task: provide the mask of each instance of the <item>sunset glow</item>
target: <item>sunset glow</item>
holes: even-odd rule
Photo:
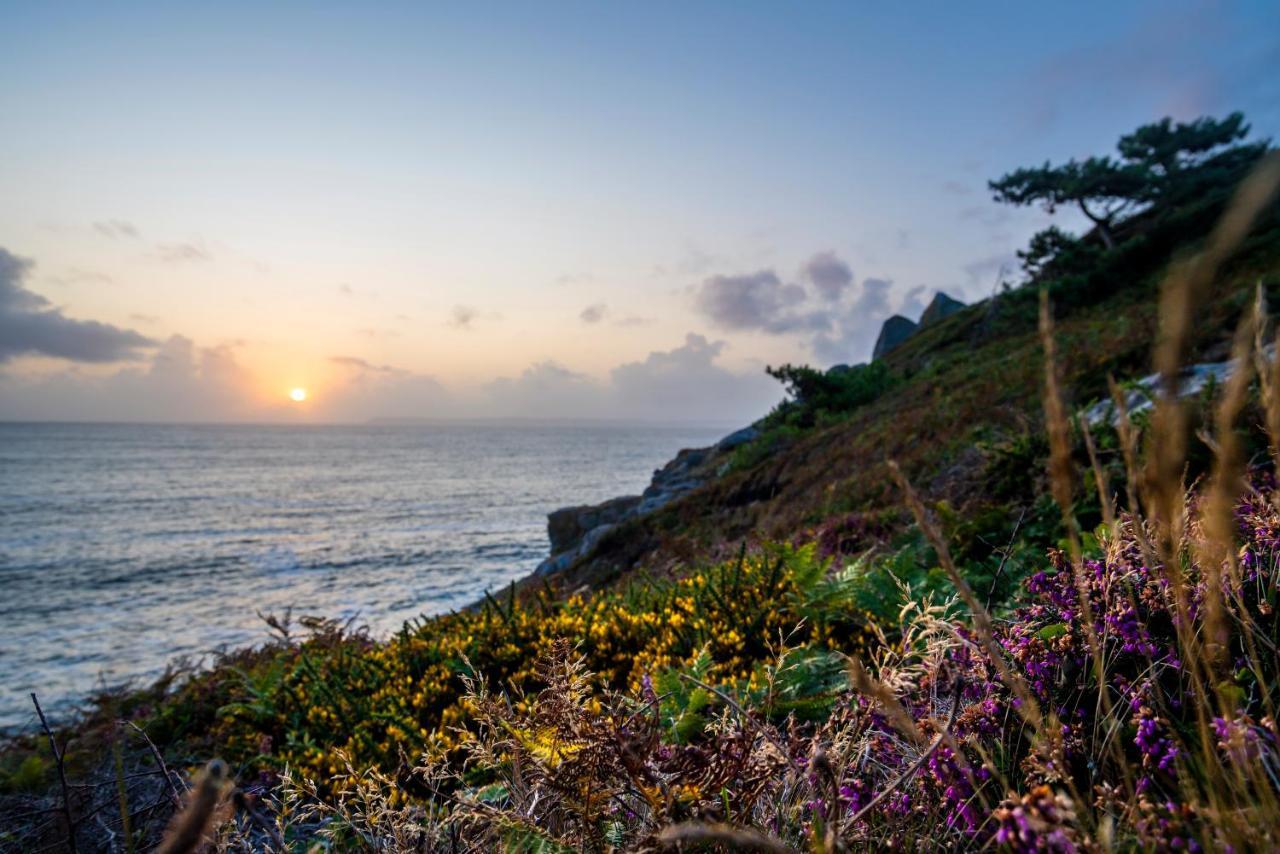
[[[1256,0],[1218,10],[1178,0],[1108,9],[1105,33],[1092,15],[1063,16],[1046,40],[1040,12],[1027,7],[993,21],[945,3],[923,23],[894,9],[821,2],[795,14],[763,3],[655,13],[642,3],[531,10],[514,3],[495,21],[467,9],[396,3],[342,9],[244,4],[201,10],[141,2],[69,17],[46,4],[20,4],[0,33],[0,100],[8,126],[24,129],[0,156],[0,330],[41,325],[42,336],[0,336],[0,414],[21,420],[362,422],[380,418],[612,418],[740,425],[777,403],[767,364],[854,364],[869,360],[882,322],[894,314],[917,318],[937,291],[971,303],[1020,270],[1017,251],[1049,224],[1081,229],[1083,214],[994,203],[986,182],[1014,165],[1101,151],[1123,131],[1168,114],[1179,120],[1243,109],[1262,138],[1277,131],[1276,99],[1259,89],[1226,93],[1222,80],[1270,79],[1271,31]],[[1155,65],[1139,76],[1085,62],[1079,75],[1064,72],[1081,56],[1113,56],[1120,38]],[[763,44],[805,57],[767,71],[755,58]],[[1000,46],[985,62],[974,62],[973,44]],[[913,59],[921,44],[933,46],[928,64]]]

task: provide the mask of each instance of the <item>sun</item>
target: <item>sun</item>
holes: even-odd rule
[[[300,403],[305,401],[308,397],[308,393],[306,389],[301,387],[295,387],[289,391],[289,396],[292,401]]]

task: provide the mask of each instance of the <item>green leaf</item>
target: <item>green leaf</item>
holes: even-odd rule
[[[1062,636],[1068,633],[1069,629],[1067,625],[1063,623],[1057,623],[1046,626],[1038,631],[1035,636],[1041,640],[1048,641]]]

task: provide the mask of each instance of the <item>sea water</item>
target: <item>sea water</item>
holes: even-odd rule
[[[714,443],[726,430],[656,426],[488,424],[329,426],[227,426],[24,424],[0,422],[0,728],[27,728],[33,720],[29,692],[37,692],[44,706],[64,716],[96,688],[155,678],[175,657],[205,658],[217,649],[261,642],[268,636],[260,613],[352,618],[380,636],[398,629],[406,619],[460,608],[530,572],[547,553],[546,515],[557,507],[641,492],[652,473],[680,449]]]

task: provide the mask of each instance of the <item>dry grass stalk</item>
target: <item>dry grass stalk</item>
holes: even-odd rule
[[[1268,320],[1268,310],[1263,284],[1259,282],[1256,289],[1254,312],[1261,322],[1257,323],[1254,350],[1255,369],[1259,380],[1261,400],[1264,408],[1269,450],[1274,470],[1280,471],[1280,353],[1274,353],[1268,357],[1267,338],[1271,330]]]
[[[895,461],[890,460],[888,465],[906,500],[919,526],[934,549],[942,567],[971,613],[980,644],[993,667],[1017,698],[1019,714],[1033,727],[1038,729],[1043,721],[1039,705],[1021,676],[1011,670],[994,638],[991,616],[960,571],[952,558],[948,545],[913,488]]]
[[[1083,417],[1077,417],[1082,427],[1082,437],[1090,463],[1091,471],[1093,475],[1095,488],[1099,496],[1103,522],[1113,537],[1116,535],[1118,522],[1116,515],[1114,500],[1106,475],[1101,466],[1092,433],[1091,429]]]
[[[1172,567],[1181,549],[1183,497],[1182,469],[1186,458],[1186,416],[1179,398],[1180,374],[1185,357],[1192,320],[1222,264],[1245,237],[1253,222],[1273,197],[1280,182],[1280,154],[1274,152],[1266,156],[1248,179],[1241,183],[1225,213],[1209,237],[1203,250],[1188,261],[1173,266],[1162,284],[1159,307],[1161,330],[1155,353],[1155,365],[1161,376],[1161,394],[1155,409],[1148,472],[1144,485],[1148,498],[1148,514],[1157,527],[1161,556],[1166,567]],[[1178,584],[1181,579],[1171,578],[1171,583]]]
[[[227,766],[219,760],[209,762],[197,783],[186,808],[176,816],[165,838],[156,850],[158,854],[189,854],[195,851],[206,839],[227,778]]]
[[[872,677],[858,659],[852,657],[849,661],[850,681],[855,690],[877,703],[890,723],[900,732],[919,747],[924,747],[928,740],[917,726],[914,719],[897,698],[893,691],[881,682]]]
[[[1071,454],[1070,428],[1058,380],[1056,350],[1052,318],[1047,289],[1040,292],[1039,330],[1044,354],[1045,388],[1043,397],[1050,452],[1049,470],[1052,493],[1060,511],[1069,546],[1072,570],[1079,597],[1083,630],[1089,646],[1099,684],[1104,682],[1104,668],[1100,645],[1095,628],[1088,580],[1085,576],[1078,521],[1074,513],[1073,492],[1074,467]],[[1099,697],[1104,713],[1109,712],[1110,700],[1106,692],[1100,692]],[[1103,501],[1107,500],[1104,486],[1099,475],[1099,488]],[[1082,432],[1089,433],[1086,424]]]
[[[661,846],[683,850],[686,846],[695,847],[721,845],[731,851],[758,852],[762,854],[799,854],[795,850],[781,841],[756,830],[719,823],[688,822],[666,827],[658,834],[657,841]]]
[[[1233,353],[1236,368],[1230,377],[1215,413],[1212,447],[1215,451],[1215,464],[1206,492],[1202,513],[1205,536],[1197,540],[1208,579],[1205,595],[1205,625],[1207,636],[1205,649],[1216,677],[1222,677],[1229,640],[1229,629],[1224,614],[1222,569],[1227,568],[1233,588],[1240,586],[1235,546],[1235,525],[1232,510],[1243,488],[1243,461],[1235,427],[1246,400],[1252,376],[1251,348],[1262,321],[1254,310],[1241,321],[1234,338]]]

